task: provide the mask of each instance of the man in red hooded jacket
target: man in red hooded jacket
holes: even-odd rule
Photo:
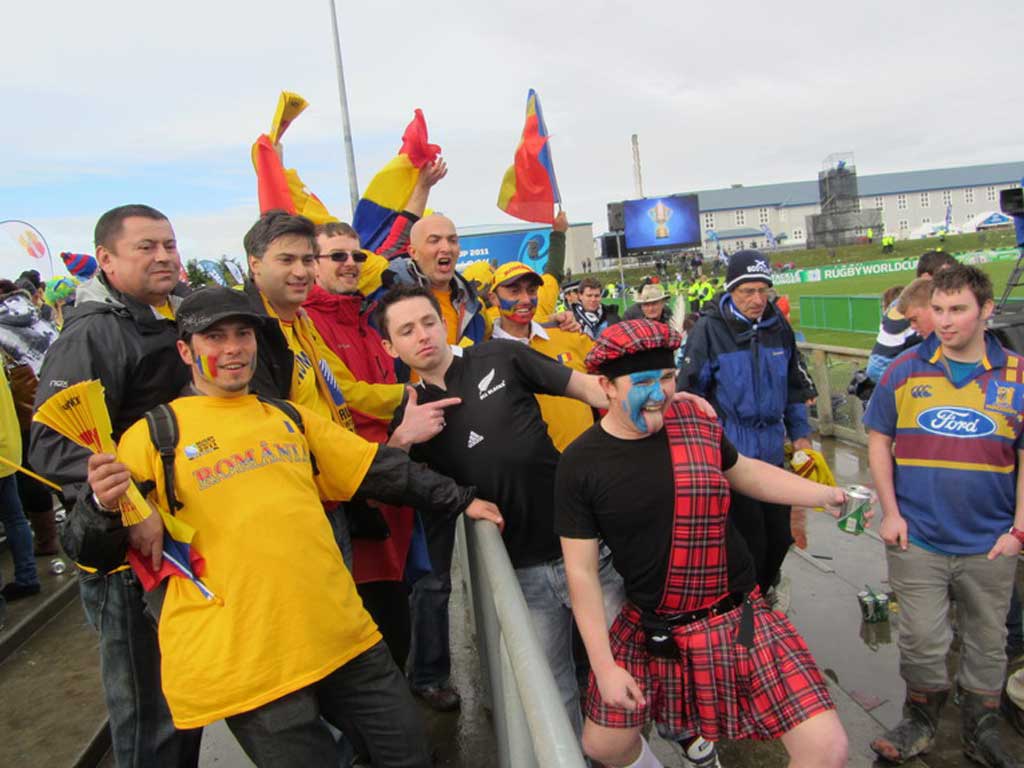
[[[318,226],[318,278],[303,306],[326,344],[341,358],[357,379],[372,383],[397,383],[393,359],[384,351],[379,334],[368,324],[368,313],[364,312],[364,296],[358,292],[358,284],[367,253],[361,250],[357,232],[349,224],[334,222]],[[365,606],[377,624],[399,668],[404,668],[409,649],[410,623],[408,590],[403,579],[414,527],[414,513],[411,509],[370,502],[366,505],[346,504],[353,541],[353,576]],[[380,443],[387,442],[387,423],[353,410],[352,414],[357,433],[365,439]]]

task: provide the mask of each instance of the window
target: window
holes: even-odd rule
[[[951,205],[952,201],[952,194],[951,190],[944,190],[942,193],[942,201],[944,206]]]
[[[744,241],[740,240],[736,242],[735,251],[743,250],[745,246]]]
[[[799,241],[804,239],[804,234],[801,228],[794,228],[792,231],[792,238]]]
[[[931,223],[931,221],[930,217],[922,217],[921,222],[922,225]]]
[[[901,219],[898,224],[899,230],[904,231],[909,230],[909,221],[905,219]]]
[[[875,209],[880,210],[884,210],[885,206],[884,201],[884,196],[875,196],[874,201]]]
[[[769,223],[769,208],[759,208],[759,224],[765,225]]]
[[[964,189],[964,202],[967,204],[974,204],[974,189]]]
[[[907,206],[907,196],[904,194],[897,194],[897,210],[906,210]]]
[[[920,207],[926,208],[930,207],[930,192],[921,192],[920,195]]]
[[[745,211],[741,210],[735,210],[735,223],[737,226],[741,226],[745,224]]]
[[[715,214],[712,212],[708,212],[704,214],[704,226],[706,230],[715,228]]]
[[[995,201],[997,198],[997,192],[995,187],[989,186],[986,190],[986,199],[989,201]]]

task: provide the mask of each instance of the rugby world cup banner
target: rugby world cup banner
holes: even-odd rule
[[[775,286],[784,285],[821,282],[821,281],[889,274],[916,272],[917,257],[904,259],[876,261],[814,267],[786,272],[773,273],[772,279]],[[975,265],[994,262],[1015,261],[1019,256],[1016,248],[1005,248],[952,254],[962,263]]]
[[[520,261],[542,274],[548,258],[551,229],[546,228],[513,232],[460,236],[460,255],[457,263],[460,270],[475,262],[484,261],[496,266],[512,261]]]

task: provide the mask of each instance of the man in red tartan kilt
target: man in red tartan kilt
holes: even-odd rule
[[[587,359],[588,370],[597,374],[610,402],[607,414],[563,452],[556,480],[556,530],[561,539],[573,611],[593,667],[585,709],[584,748],[589,756],[613,767],[650,768],[661,765],[640,734],[652,718],[663,731],[679,737],[698,734],[711,741],[727,738],[781,739],[795,766],[843,766],[847,758],[847,739],[823,679],[802,638],[785,616],[771,611],[758,591],[752,558],[740,534],[727,519],[731,488],[767,502],[807,507],[838,507],[846,499],[843,490],[814,483],[765,463],[740,456],[717,424],[686,403],[674,403],[673,351],[680,345],[680,335],[661,323],[637,319],[603,331]],[[608,633],[597,573],[599,539],[609,546],[629,599]]]

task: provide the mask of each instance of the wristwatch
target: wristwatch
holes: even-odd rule
[[[1013,536],[1024,546],[1024,530],[1019,529],[1012,525],[1008,532],[1008,533]]]

